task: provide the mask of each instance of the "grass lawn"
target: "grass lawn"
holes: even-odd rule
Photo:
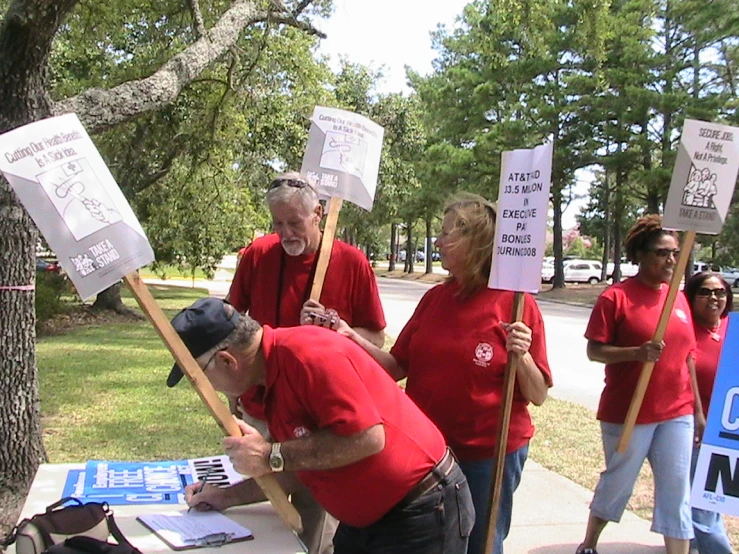
[[[192,388],[186,383],[172,389],[166,387],[165,380],[173,362],[170,354],[149,322],[117,322],[73,328],[69,333],[40,339],[37,346],[42,420],[46,450],[50,462],[82,462],[88,459],[141,460],[173,459],[221,453],[220,430]],[[169,317],[198,298],[208,295],[205,290],[151,287],[152,292]],[[128,296],[126,303],[134,307],[135,301]]]
[[[195,270],[194,274],[188,270],[184,270],[172,265],[160,265],[155,272],[151,266],[146,266],[140,269],[139,273],[142,278],[152,278],[165,279],[169,278],[180,279],[191,279],[200,280],[209,278],[205,274],[202,269],[198,268]]]

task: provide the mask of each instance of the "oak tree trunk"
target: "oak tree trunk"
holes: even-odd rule
[[[44,457],[41,432],[38,379],[35,355],[35,248],[38,236],[35,226],[6,180],[0,177],[0,352],[0,476],[0,537],[4,537],[17,519],[19,509],[40,463]],[[12,4],[0,28],[0,133],[48,116],[51,111],[51,104],[46,93],[46,65],[54,35],[62,20],[77,0],[37,0],[22,4],[16,1]]]

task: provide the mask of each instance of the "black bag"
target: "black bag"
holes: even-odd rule
[[[48,506],[45,512],[23,520],[19,523],[2,546],[7,546],[15,542],[17,554],[44,554],[48,552],[56,554],[70,554],[74,552],[108,552],[112,554],[142,554],[129,543],[122,534],[114,521],[112,512],[107,503],[83,503],[77,499],[68,497]],[[117,550],[90,550],[95,544],[97,548],[108,546]],[[111,533],[119,545],[106,543]],[[51,550],[63,547],[73,550]],[[76,503],[70,506],[63,506],[69,502]],[[71,543],[68,547],[67,542]]]
[[[75,536],[65,540],[63,543],[56,544],[47,549],[44,554],[142,554],[134,547],[123,538],[123,543],[115,544],[85,536]]]

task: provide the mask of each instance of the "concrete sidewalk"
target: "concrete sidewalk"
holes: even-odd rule
[[[558,474],[544,468],[529,459],[525,466],[521,483],[514,496],[513,520],[510,533],[504,544],[505,554],[573,554],[584,537],[592,492]],[[608,525],[602,535],[598,547],[599,554],[656,554],[665,552],[662,536],[650,531],[650,522],[640,518],[630,512],[626,512],[620,523]]]
[[[584,537],[592,492],[556,473],[548,470],[528,459],[525,466],[521,483],[514,496],[514,505],[511,531],[504,545],[505,554],[573,554]],[[627,511],[619,524],[609,524],[603,533],[598,548],[599,554],[657,554],[665,551],[661,535],[650,532],[650,523]],[[211,281],[197,280],[194,287],[207,289],[212,296],[224,297],[231,283],[224,273],[221,278]],[[194,285],[191,280],[168,279],[164,280],[146,278],[145,283],[152,285],[166,285],[190,288]]]

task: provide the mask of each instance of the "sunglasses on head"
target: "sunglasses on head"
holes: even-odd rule
[[[702,287],[698,289],[696,294],[700,297],[704,297],[708,298],[714,295],[718,299],[722,299],[727,296],[727,292],[725,288],[721,288],[711,289],[706,287]]]
[[[283,186],[287,186],[293,188],[307,188],[314,189],[307,181],[300,179],[276,179],[269,186],[268,191]]]
[[[680,249],[660,248],[656,248],[658,249],[654,249],[648,250],[653,253],[658,257],[663,258],[668,258],[671,254],[677,259],[680,253]]]

